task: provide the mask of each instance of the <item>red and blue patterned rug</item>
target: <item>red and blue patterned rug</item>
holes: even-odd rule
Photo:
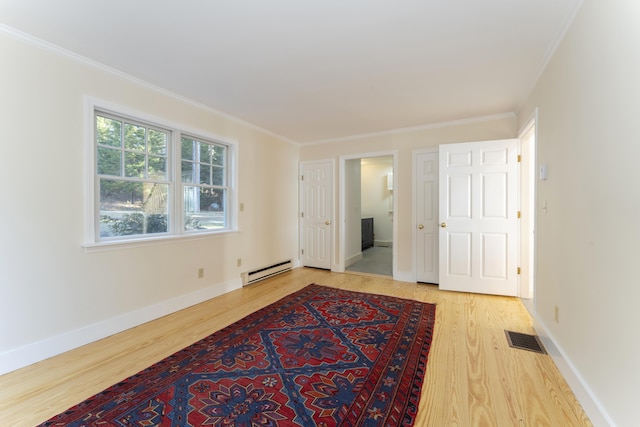
[[[130,377],[42,424],[46,426],[193,426],[247,427],[280,426],[412,426],[415,421],[435,321],[435,305],[405,299],[343,290],[313,284],[256,312]]]

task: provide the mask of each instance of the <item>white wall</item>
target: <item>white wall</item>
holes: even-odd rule
[[[413,237],[412,212],[413,208],[412,193],[413,168],[412,163],[412,150],[435,147],[443,143],[448,143],[513,138],[517,135],[515,115],[507,115],[457,122],[396,131],[309,145],[302,145],[300,149],[301,160],[304,161],[362,155],[397,150],[397,165],[394,177],[394,196],[397,200],[398,211],[395,216],[398,222],[396,240],[398,246],[393,249],[397,259],[397,269],[394,269],[394,278],[406,281],[415,281],[413,261]],[[338,256],[339,229],[336,228],[333,238],[334,247],[332,252]],[[334,202],[338,207],[338,184],[336,184]],[[340,183],[340,177],[336,176],[336,182]]]
[[[375,243],[384,242],[391,243],[393,240],[393,221],[392,202],[393,192],[388,190],[387,181],[387,174],[393,171],[393,157],[384,157],[371,158],[364,159],[362,165],[362,194],[361,198],[362,202],[362,218],[370,217],[374,218],[374,223]]]
[[[627,0],[586,0],[570,29],[519,115],[522,125],[535,107],[539,108],[537,152],[538,164],[548,164],[548,181],[538,181],[537,200],[538,216],[537,229],[536,316],[578,374],[611,423],[620,426],[637,426],[640,391],[640,311],[638,307],[640,292],[638,266],[640,254],[640,143],[637,123],[640,107],[640,2]],[[559,322],[554,321],[554,306],[559,306]],[[542,201],[547,201],[548,213],[543,215],[541,208]]]
[[[162,314],[200,301],[238,286],[242,271],[285,259],[297,259],[297,195],[298,147],[251,126],[77,60],[0,32],[0,131],[0,190],[2,206],[0,210],[0,372],[4,372]],[[237,141],[239,149],[239,201],[244,203],[245,211],[239,214],[240,232],[223,236],[100,252],[88,253],[82,248],[84,216],[84,100],[86,95],[98,98],[209,134]],[[198,280],[196,270],[202,266],[206,276]],[[242,258],[243,267],[236,267],[237,258]]]

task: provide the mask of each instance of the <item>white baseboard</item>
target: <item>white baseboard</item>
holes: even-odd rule
[[[409,271],[401,272],[403,271],[395,272],[394,270],[393,276],[393,280],[405,282],[409,282],[416,283],[416,280],[415,275],[413,272]]]
[[[240,278],[226,281],[201,290],[170,299],[93,324],[89,325],[4,352],[0,354],[0,375],[13,371],[120,332],[197,304],[231,291],[242,287],[242,282]]]
[[[563,376],[592,423],[596,427],[613,427],[615,424],[586,382],[580,373],[572,363],[560,346],[558,346],[549,330],[543,322],[530,310],[534,323],[534,328],[541,339],[547,351]],[[532,308],[527,306],[528,309]]]
[[[350,266],[363,259],[363,255],[362,252],[359,253],[350,257],[345,260],[345,268]]]

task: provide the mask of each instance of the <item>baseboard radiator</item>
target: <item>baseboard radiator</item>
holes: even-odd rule
[[[293,268],[293,264],[292,260],[288,260],[280,262],[267,266],[243,273],[242,274],[242,278],[243,286],[246,286],[273,276],[290,270]]]

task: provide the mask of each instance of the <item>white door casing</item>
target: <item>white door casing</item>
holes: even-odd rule
[[[536,183],[535,158],[535,140],[536,128],[534,117],[520,134],[520,151],[522,158],[520,165],[520,211],[522,212],[519,225],[520,231],[520,251],[519,264],[521,269],[519,289],[520,289],[519,295],[521,298],[532,299],[534,296],[534,273],[535,259],[534,255],[535,235],[534,224],[535,226],[535,187]]]
[[[307,162],[301,163],[301,193],[302,207],[301,211],[302,261],[303,266],[327,269],[331,269],[332,223],[332,201],[333,163],[329,161],[322,161],[318,162]]]
[[[439,236],[438,209],[438,168],[439,164],[438,151],[414,153],[415,202],[416,206],[415,210],[416,260],[416,282],[439,284],[438,245]]]
[[[439,188],[440,234],[439,255],[440,289],[447,290],[516,296],[518,292],[517,262],[518,250],[518,221],[517,217],[518,191],[517,139],[440,145],[439,160]]]

